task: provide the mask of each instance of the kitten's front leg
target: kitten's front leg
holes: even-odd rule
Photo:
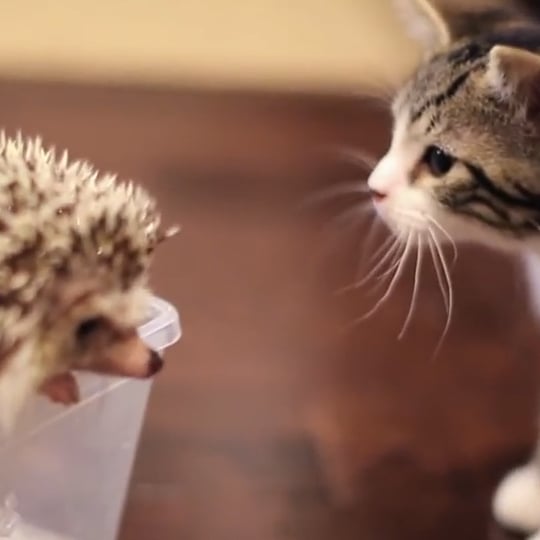
[[[510,472],[503,480],[497,489],[493,502],[493,510],[495,517],[500,524],[514,531],[529,534],[535,534],[528,540],[540,540],[540,463],[535,461]]]

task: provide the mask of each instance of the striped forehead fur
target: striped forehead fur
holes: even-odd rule
[[[458,173],[449,174],[445,181],[434,183],[430,188],[439,200],[456,214],[476,218],[491,227],[506,230],[518,236],[530,234],[537,235],[540,218],[540,187],[538,181],[540,166],[540,132],[538,124],[527,120],[527,102],[518,95],[513,95],[514,89],[506,78],[498,72],[492,74],[493,60],[490,54],[495,46],[504,45],[535,53],[540,50],[540,25],[520,23],[514,26],[485,31],[471,37],[464,38],[433,54],[421,64],[397,96],[394,105],[394,114],[397,120],[406,118],[408,132],[421,137],[429,144],[441,145],[458,159],[463,171],[459,177]],[[468,183],[462,181],[463,177],[471,179]]]
[[[430,107],[439,107],[455,95],[468,80],[470,76],[481,71],[486,68],[488,55],[495,45],[504,45],[520,48],[534,52],[540,51],[540,26],[532,25],[521,25],[514,28],[482,33],[472,38],[466,38],[452,45],[449,49],[432,56],[418,68],[396,101],[402,105],[408,105],[412,110],[411,116],[413,121],[418,119]]]

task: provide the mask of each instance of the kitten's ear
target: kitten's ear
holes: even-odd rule
[[[492,48],[489,55],[486,77],[488,85],[504,99],[512,99],[523,105],[527,117],[540,120],[540,55],[525,50],[507,46],[497,45]]]
[[[528,20],[525,12],[518,9],[511,9],[507,0],[477,0],[473,3],[469,0],[409,0],[393,0],[411,36],[421,43],[427,55],[446,48],[456,41],[467,37],[474,36],[487,30],[493,30],[499,27],[508,26],[510,21],[516,24]]]
[[[450,27],[443,14],[430,0],[393,0],[399,14],[404,22],[410,36],[415,40],[419,41],[426,53],[430,53],[436,50],[444,48],[450,45],[452,41],[452,37]]]

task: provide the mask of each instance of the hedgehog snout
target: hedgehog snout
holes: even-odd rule
[[[150,377],[158,373],[163,368],[164,362],[161,356],[156,351],[150,350],[150,358],[148,364],[148,376]]]
[[[137,334],[135,329],[123,335],[117,337],[106,345],[91,349],[80,364],[78,361],[74,367],[76,369],[124,377],[141,378],[148,378],[159,372],[163,366],[163,361],[159,354],[147,346]]]
[[[111,362],[112,373],[122,376],[138,378],[149,378],[155,375],[162,370],[164,363],[158,352],[146,347],[143,358],[134,351],[133,354],[128,354],[124,356],[117,358],[116,361]]]

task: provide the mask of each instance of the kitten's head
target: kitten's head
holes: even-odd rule
[[[441,9],[427,0],[402,0],[400,4],[406,14],[410,27],[423,44],[425,56],[419,67],[397,94],[393,104],[394,126],[390,148],[371,174],[369,181],[377,210],[398,236],[415,240],[435,234],[442,241],[449,235],[458,240],[479,242],[501,248],[520,247],[524,238],[534,242],[540,235],[540,27],[500,10],[452,13]]]

